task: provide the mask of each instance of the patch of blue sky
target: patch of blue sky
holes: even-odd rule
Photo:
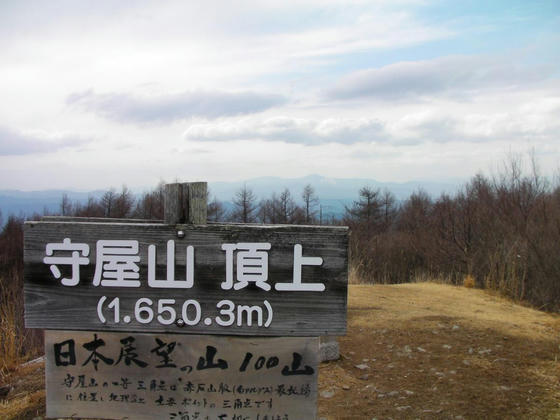
[[[456,55],[492,55],[523,54],[528,61],[536,63],[557,62],[560,54],[558,48],[560,37],[558,29],[560,25],[560,1],[538,1],[532,2],[512,0],[508,1],[472,1],[446,2],[438,1],[428,7],[415,7],[416,17],[427,26],[443,26],[449,29],[451,36],[402,47],[394,46],[387,49],[374,48],[364,51],[348,53],[328,60],[322,70],[332,76],[341,75],[358,69],[379,68],[398,62],[431,60],[440,57]]]
[[[499,50],[538,39],[542,34],[552,34],[557,33],[560,14],[560,2],[556,0],[536,0],[532,1],[520,0],[495,0],[491,1],[471,0],[464,0],[460,1],[437,1],[425,7],[417,9],[417,18],[429,25],[444,25],[457,31],[460,36],[452,46],[457,49],[466,48],[482,48],[486,51]]]
[[[431,21],[447,21],[453,18],[460,17],[475,17],[477,16],[495,20],[499,20],[506,19],[516,21],[532,22],[537,25],[560,14],[560,2],[557,0],[494,0],[490,1],[486,0],[463,0],[459,1],[451,0],[436,0],[426,4],[422,7],[415,8],[418,16]]]
[[[282,35],[320,29],[335,25],[352,23],[359,11],[352,7],[312,7],[308,5],[299,5],[293,8],[294,3],[288,3],[283,6],[280,2],[277,7],[269,8],[264,7],[251,9],[238,10],[235,18],[220,22],[221,30],[230,34],[262,36]]]

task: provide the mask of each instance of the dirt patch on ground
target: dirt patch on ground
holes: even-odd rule
[[[320,416],[329,419],[417,419],[520,419],[560,419],[560,318],[515,304],[481,291],[429,283],[387,286],[351,286],[349,294],[348,335],[340,339],[341,359],[321,366],[319,409]]]
[[[428,283],[372,286],[351,285],[349,290],[348,335],[340,338],[341,358],[321,365],[319,384],[319,418],[332,419],[560,419],[560,317],[521,306],[482,291]],[[26,366],[2,379],[0,386],[7,394],[0,397],[0,419],[32,419],[45,414],[44,365],[40,362]]]

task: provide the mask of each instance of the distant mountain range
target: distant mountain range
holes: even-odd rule
[[[98,198],[105,192],[101,190],[86,192],[79,192],[68,190],[52,190],[30,191],[8,190],[0,190],[0,209],[5,222],[9,215],[24,216],[31,216],[35,213],[42,214],[46,212],[52,213],[60,211],[60,205],[63,194],[67,194],[72,202],[86,203],[90,196]]]
[[[436,196],[444,192],[454,192],[461,182],[447,183],[413,181],[404,183],[382,182],[371,179],[349,178],[329,178],[318,175],[311,175],[299,178],[262,177],[238,182],[219,182],[209,183],[211,194],[215,194],[219,200],[230,200],[245,183],[260,198],[268,197],[274,192],[278,193],[287,187],[294,198],[298,199],[306,185],[311,185],[320,199],[334,199],[353,200],[357,199],[359,189],[365,186],[391,190],[399,200],[405,199],[413,192],[421,188],[429,194]]]
[[[288,187],[296,203],[301,201],[301,194],[306,185],[311,185],[319,198],[324,217],[337,216],[344,212],[344,208],[358,198],[358,191],[365,186],[390,190],[400,200],[406,199],[411,193],[420,189],[435,197],[443,192],[452,193],[461,185],[460,181],[452,182],[412,181],[403,183],[381,182],[372,179],[342,178],[329,178],[318,175],[311,175],[299,178],[262,177],[236,182],[209,182],[210,198],[214,197],[223,202],[227,208],[231,207],[231,202],[237,191],[246,184],[259,199],[268,198],[274,193],[278,194]],[[72,202],[86,203],[89,197],[99,198],[105,191],[99,190],[84,192],[64,190],[21,191],[15,190],[0,190],[0,209],[5,222],[8,215],[30,216],[34,213],[59,212],[62,195],[66,193]],[[142,191],[148,191],[152,188],[134,189],[139,196]]]

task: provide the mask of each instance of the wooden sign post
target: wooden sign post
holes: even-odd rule
[[[166,185],[165,223],[141,223],[117,220],[96,222],[61,218],[25,224],[25,318],[27,327],[54,330],[46,332],[47,376],[47,415],[59,417],[82,416],[113,418],[228,419],[280,419],[315,418],[316,407],[318,335],[344,335],[346,329],[348,228],[281,225],[206,224],[206,183]],[[254,336],[293,337],[289,338],[258,338]],[[212,334],[206,336],[177,334]]]

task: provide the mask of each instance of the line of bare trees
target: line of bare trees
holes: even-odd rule
[[[231,199],[231,207],[226,205],[214,197],[208,202],[208,220],[212,222],[230,222],[280,224],[314,224],[320,222],[319,213],[319,200],[312,185],[305,186],[298,201],[292,195],[291,191],[286,188],[278,194],[274,193],[268,198],[259,199],[248,186],[244,184]],[[78,201],[74,202],[65,194],[61,198],[59,213],[63,216],[118,218],[133,218],[163,220],[164,192],[164,185],[163,181],[153,191],[143,193],[138,199],[125,185],[118,191],[112,187],[98,199],[90,197],[85,204]]]
[[[164,183],[160,182],[153,191],[146,192],[137,198],[129,188],[124,184],[119,192],[114,188],[110,188],[98,199],[90,196],[85,204],[78,201],[72,203],[67,194],[62,195],[60,206],[60,215],[64,216],[118,218],[154,219],[159,220],[163,219],[164,193]]]
[[[473,279],[478,287],[494,289],[516,300],[524,300],[549,310],[560,310],[560,258],[556,257],[556,247],[560,242],[560,187],[540,175],[534,159],[529,159],[528,171],[523,171],[523,159],[511,156],[496,176],[489,177],[478,174],[452,195],[446,194],[433,198],[421,190],[410,195],[406,200],[399,202],[391,191],[365,186],[359,191],[358,197],[339,219],[332,219],[328,222],[348,225],[351,229],[351,268],[361,281],[373,283],[403,283],[425,278],[435,279],[461,285],[466,277]],[[289,224],[327,224],[319,216],[320,203],[313,187],[309,184],[295,198],[287,188],[266,198],[258,198],[248,186],[244,185],[235,194],[228,209],[215,197],[208,203],[208,220],[252,223]],[[111,188],[99,200],[91,199],[85,204],[71,203],[63,197],[60,213],[81,216],[123,217],[158,219],[163,217],[163,182],[137,199],[124,185],[119,193]]]
[[[540,175],[534,161],[527,172],[522,171],[522,160],[512,158],[497,176],[476,175],[453,195],[444,194],[434,199],[422,191],[417,191],[400,203],[390,191],[365,186],[358,192],[358,197],[339,219],[328,221],[351,226],[350,269],[360,281],[371,283],[401,283],[426,279],[436,279],[454,284],[462,284],[465,278],[474,279],[478,287],[497,290],[513,299],[527,301],[539,308],[560,312],[560,260],[558,249],[560,245],[560,187]],[[38,336],[23,328],[23,218],[9,216],[0,233],[0,349],[3,353],[20,354],[37,348]],[[233,221],[247,223],[316,224],[321,222],[319,200],[312,186],[308,184],[297,198],[287,189],[260,200],[246,184],[236,192],[229,207],[215,198],[208,202],[208,221]],[[72,202],[66,195],[61,198],[60,214],[68,216],[163,219],[164,184],[160,183],[156,188],[137,197],[124,185],[120,191],[111,188],[98,199],[91,197],[86,203]]]
[[[23,226],[24,217],[9,216],[5,224],[2,223],[2,215],[0,211],[0,289],[0,376],[11,366],[15,366],[21,358],[41,352],[42,332],[37,330],[28,330],[24,329],[23,312]],[[303,206],[297,205],[288,189],[258,202],[256,196],[247,186],[243,186],[232,199],[233,209],[227,211],[223,203],[214,198],[208,203],[208,217],[210,221],[226,221],[274,223],[314,223],[316,219],[318,200],[311,186],[307,186],[302,193]],[[164,184],[162,181],[156,188],[137,197],[124,185],[119,192],[112,187],[99,198],[91,197],[85,202],[73,201],[65,193],[61,198],[58,214],[64,216],[113,218],[132,218],[162,220],[164,216]],[[38,219],[43,215],[35,214],[29,219]]]
[[[301,194],[301,204],[298,204],[289,189],[286,188],[278,194],[274,193],[268,198],[258,199],[250,188],[245,185],[236,192],[232,200],[233,208],[231,212],[227,213],[219,203],[215,199],[211,202],[208,215],[210,221],[234,221],[244,223],[287,224],[314,224],[320,222],[318,218],[319,209],[319,200],[312,185],[306,185]],[[217,211],[218,207],[222,210]]]
[[[478,287],[494,289],[514,299],[528,301],[540,308],[556,311],[560,310],[560,206],[560,186],[554,185],[539,174],[537,167],[532,161],[529,173],[524,175],[521,159],[512,158],[498,175],[491,178],[477,174],[454,195],[443,194],[435,200],[420,190],[398,205],[390,192],[365,187],[360,190],[358,200],[347,210],[344,222],[352,228],[351,249],[352,268],[363,281],[375,283],[403,283],[425,278],[438,279],[455,284],[462,284],[466,277],[474,279]]]

